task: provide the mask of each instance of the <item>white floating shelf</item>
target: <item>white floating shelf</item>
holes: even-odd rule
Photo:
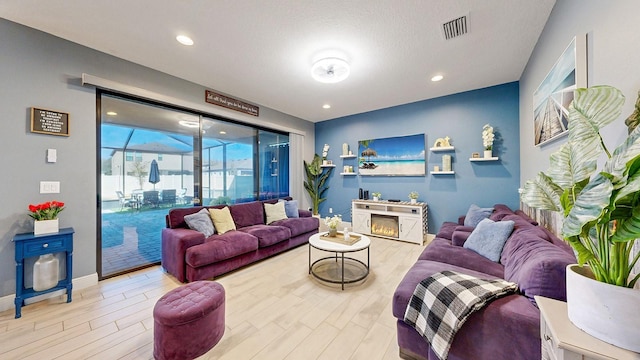
[[[358,157],[354,154],[352,155],[340,155],[340,158],[345,159],[350,158],[354,158]]]
[[[336,167],[336,165],[334,164],[327,164],[325,165],[321,165],[321,168],[327,168]]]
[[[450,175],[455,174],[455,171],[431,171],[430,174],[435,175]]]
[[[340,174],[340,175],[349,176],[354,176],[358,174],[354,172],[343,173],[345,172],[341,173]]]
[[[495,161],[499,160],[499,157],[494,157],[486,158],[482,157],[484,158],[471,158],[468,160],[474,162],[489,161]]]
[[[453,146],[450,146],[446,147],[432,147],[431,146],[430,151],[434,152],[443,151],[451,151],[455,149],[455,147]]]

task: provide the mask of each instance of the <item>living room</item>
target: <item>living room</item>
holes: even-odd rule
[[[455,149],[453,176],[430,175],[434,165],[441,165],[441,155],[427,152],[425,177],[344,177],[335,172],[330,180],[327,201],[321,205],[321,215],[340,214],[348,221],[352,199],[357,198],[359,188],[382,193],[383,199],[406,199],[410,191],[420,192],[419,200],[429,203],[429,233],[436,233],[442,221],[455,221],[473,202],[488,206],[501,202],[515,209],[519,208],[518,188],[548,166],[548,157],[565,141],[561,139],[539,146],[534,146],[533,111],[533,94],[558,58],[574,37],[587,34],[588,85],[608,84],[619,88],[627,98],[622,112],[624,116],[630,114],[640,86],[633,60],[640,51],[636,46],[640,27],[634,19],[639,6],[632,0],[611,2],[558,0],[520,77],[492,86],[422,101],[314,123],[262,106],[259,118],[277,130],[306,134],[301,157],[308,161],[326,144],[330,144],[329,157],[341,170],[343,163],[339,158],[343,142],[355,150],[360,140],[420,134],[425,134],[427,151],[438,138],[450,137]],[[96,154],[95,89],[81,85],[80,76],[87,73],[180,100],[185,104],[203,104],[204,86],[183,80],[53,36],[4,19],[0,5],[0,33],[4,34],[0,47],[2,89],[1,104],[4,130],[0,135],[3,146],[9,152],[0,159],[4,189],[4,205],[0,211],[0,225],[4,230],[0,236],[0,310],[4,310],[0,331],[15,329],[12,316],[15,285],[14,246],[11,240],[15,234],[32,231],[33,225],[26,213],[26,205],[40,200],[37,190],[41,180],[56,180],[62,183],[59,199],[68,203],[60,225],[75,228],[74,269],[74,288],[78,290],[98,284],[96,272],[96,166]],[[71,113],[71,135],[67,138],[32,135],[28,129],[29,108],[39,106]],[[468,161],[474,152],[482,152],[482,126],[488,123],[494,127],[501,140],[496,147],[499,162],[480,164]],[[388,245],[383,242],[378,257],[389,256],[384,251],[396,251],[412,261],[419,253],[418,246],[403,243]],[[620,121],[603,132],[605,141],[618,142],[626,135],[626,126]],[[398,264],[398,273],[385,279],[388,298],[406,270]],[[57,164],[45,164],[45,151],[51,148],[59,150]],[[220,115],[243,121],[256,121],[253,117],[236,114],[232,111],[220,110]],[[377,297],[371,308],[390,315],[388,304]],[[239,272],[229,278],[230,284],[240,286],[247,276]],[[43,303],[31,307],[42,314],[59,314],[58,310],[42,309]],[[158,271],[139,275],[156,280],[164,276]],[[293,195],[310,206],[304,191]],[[118,289],[117,279],[109,279],[104,284]],[[359,326],[372,326],[375,322],[367,318]],[[398,354],[386,348],[381,353],[390,356]],[[275,277],[283,274],[283,269],[272,269]],[[265,262],[249,267],[257,269],[267,266]],[[362,307],[367,301],[356,295]],[[302,183],[303,175],[298,173],[298,182]],[[377,338],[372,337],[367,344],[375,343]],[[394,342],[383,335],[387,344]],[[64,307],[63,303],[50,307]]]

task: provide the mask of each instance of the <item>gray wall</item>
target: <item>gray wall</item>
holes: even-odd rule
[[[8,21],[0,18],[0,127],[0,145],[3,153],[0,157],[0,191],[2,202],[0,209],[0,297],[15,294],[15,275],[14,246],[11,240],[16,233],[29,232],[34,228],[27,211],[27,205],[56,199],[66,203],[66,209],[60,214],[60,226],[75,228],[74,278],[96,273],[96,225],[97,203],[96,180],[96,102],[95,89],[81,86],[80,77],[83,72],[196,104],[203,104],[204,87],[114,57]],[[35,134],[29,132],[29,109],[33,106],[70,113],[70,137]],[[307,133],[304,148],[305,159],[313,157],[314,139],[314,124],[261,106],[259,118],[250,120],[263,126],[284,127]],[[61,182],[61,194],[39,194],[39,181],[52,180]],[[242,115],[211,105],[211,113],[244,120]],[[47,164],[45,158],[48,147],[58,150],[58,161],[54,164]]]
[[[538,172],[548,169],[550,154],[554,152],[566,141],[566,137],[539,147],[533,146],[533,113],[532,94],[574,36],[581,34],[588,34],[589,85],[609,85],[619,88],[627,98],[621,118],[602,132],[605,143],[612,151],[627,135],[624,119],[632,112],[640,87],[639,65],[637,60],[640,56],[640,22],[637,21],[640,4],[637,0],[606,1],[602,0],[558,0],[520,80],[520,106],[521,184],[534,177]]]

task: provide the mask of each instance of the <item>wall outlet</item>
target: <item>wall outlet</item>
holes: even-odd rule
[[[330,206],[329,211],[329,213],[332,214],[333,212],[333,210]]]

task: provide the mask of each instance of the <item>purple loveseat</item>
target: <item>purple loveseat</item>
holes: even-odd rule
[[[229,205],[230,212],[237,229],[221,234],[215,234],[206,238],[203,233],[190,229],[184,220],[184,216],[200,211],[203,207],[176,208],[170,210],[166,218],[167,227],[162,230],[162,267],[182,282],[210,279],[233,270],[308,242],[309,237],[318,232],[319,220],[312,216],[310,211],[298,210],[299,217],[279,220],[267,225],[265,223],[265,215],[263,203],[274,203],[278,200],[265,200]],[[222,208],[228,205],[215,205],[206,208]]]
[[[573,252],[568,245],[520,211],[514,212],[504,205],[497,204],[490,218],[495,221],[512,220],[515,226],[503,249],[499,263],[490,260],[462,246],[474,228],[462,226],[464,218],[460,218],[458,223],[445,222],[433,241],[427,246],[416,262],[401,281],[394,294],[392,311],[397,320],[397,336],[401,358],[438,360],[435,353],[417,331],[403,321],[406,308],[416,286],[422,280],[438,272],[446,270],[456,271],[482,278],[501,278],[519,284],[519,293],[499,298],[470,316],[456,335],[449,352],[448,359],[528,360],[541,358],[540,315],[533,296],[539,295],[566,301],[565,266],[577,262]]]

